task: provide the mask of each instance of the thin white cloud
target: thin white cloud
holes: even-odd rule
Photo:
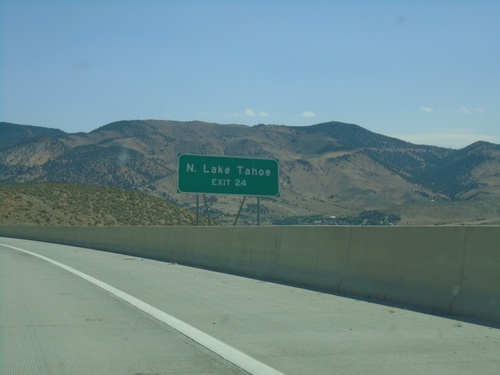
[[[422,112],[430,113],[434,111],[434,108],[430,107],[427,107],[424,106],[420,107],[420,110],[424,111]]]
[[[316,117],[316,113],[309,111],[305,111],[302,113],[302,117]]]
[[[196,116],[205,119],[209,118],[213,120],[219,118],[231,118],[254,117],[268,117],[272,116],[268,113],[263,111],[256,111],[250,108],[246,108],[243,112],[200,112],[196,114]]]
[[[471,109],[470,111],[467,107],[462,106],[458,111],[458,113],[462,114],[466,114],[466,115],[471,113]]]
[[[436,113],[440,115],[457,115],[455,114],[464,115],[483,115],[485,112],[485,108],[479,107],[474,108],[463,106],[457,109],[441,108],[437,108],[421,106],[419,109],[426,113]]]
[[[254,117],[255,116],[255,112],[251,109],[247,108],[246,110],[245,108],[245,115],[250,117]]]
[[[433,145],[443,147],[447,147],[455,149],[460,149],[478,141],[483,141],[500,144],[500,136],[495,136],[475,133],[473,130],[465,129],[459,130],[452,130],[445,132],[436,132],[413,134],[392,135],[397,138],[416,144]]]
[[[263,117],[269,117],[270,115],[269,113],[262,111],[255,111],[249,108],[247,108],[246,110],[245,108],[244,114],[249,117],[258,117],[256,116]]]
[[[485,110],[484,108],[480,107],[474,108],[470,108],[463,106],[457,111],[460,114],[469,115],[471,114],[480,115],[484,114]]]

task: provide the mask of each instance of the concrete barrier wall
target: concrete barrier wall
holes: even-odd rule
[[[0,227],[0,236],[21,238],[86,247],[187,265],[305,287],[384,301],[447,314],[452,314],[500,323],[500,227],[369,227],[279,226],[275,227]]]
[[[402,302],[411,306],[420,306],[437,311],[448,312],[450,304],[456,296],[456,291],[460,283],[463,259],[465,234],[466,228],[462,227],[357,227],[352,229],[349,251],[349,266],[346,277],[340,288],[343,293],[361,295],[387,301]]]
[[[478,227],[471,227],[467,229],[465,245],[464,258],[460,288],[456,298],[450,307],[450,311],[456,314],[475,317],[484,317],[493,321],[500,322],[500,228]]]

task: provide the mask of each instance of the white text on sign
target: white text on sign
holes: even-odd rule
[[[271,169],[260,169],[253,167],[250,168],[242,166],[236,166],[237,171],[238,175],[270,177],[271,175]],[[226,167],[219,165],[210,167],[203,163],[203,167],[202,171],[206,174],[227,175],[231,174],[231,167]],[[186,163],[186,172],[196,173],[195,166],[191,163]]]

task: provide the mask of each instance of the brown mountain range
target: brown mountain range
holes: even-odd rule
[[[179,153],[267,158],[279,159],[281,197],[261,199],[261,214],[264,224],[293,216],[319,216],[330,217],[355,216],[364,211],[378,211],[399,216],[401,224],[500,224],[500,145],[478,142],[459,150],[413,144],[371,132],[356,125],[334,122],[301,127],[270,125],[243,126],[196,122],[137,120],[111,123],[88,133],[66,133],[60,130],[4,123],[0,123],[0,184],[48,181],[114,186],[153,194],[193,209],[196,203],[195,195],[177,193],[177,157]],[[206,198],[212,217],[221,222],[231,222],[238,210],[241,196],[210,195]],[[256,208],[255,200],[248,199],[243,211],[243,219],[251,223],[254,219]]]

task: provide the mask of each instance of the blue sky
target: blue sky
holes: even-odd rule
[[[500,144],[500,0],[417,1],[292,1],[262,0],[246,1],[70,0],[64,1],[0,0],[0,121],[58,128],[67,132],[90,131],[113,121],[136,119],[194,120],[252,125],[261,123],[301,126],[330,121],[353,123],[375,132],[419,143],[460,148],[480,139]]]

